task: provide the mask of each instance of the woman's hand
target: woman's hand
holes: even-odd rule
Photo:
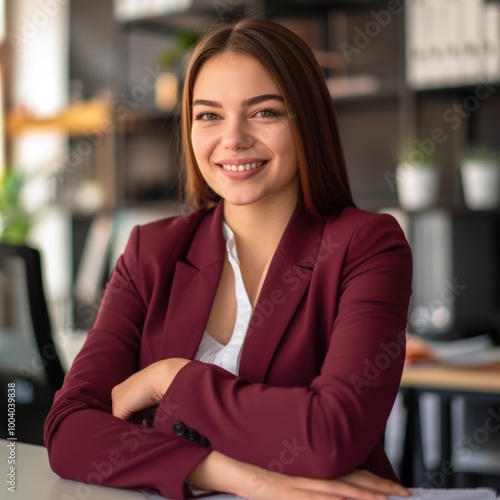
[[[410,492],[398,484],[386,479],[377,476],[365,470],[357,470],[345,476],[332,480],[287,476],[262,469],[252,477],[244,492],[247,497],[253,500],[301,500],[305,498],[312,500],[386,500],[389,495],[394,495],[406,497],[411,496]]]
[[[399,484],[387,479],[382,478],[366,470],[356,470],[345,476],[340,477],[336,480],[352,486],[376,492],[383,497],[389,495],[405,497],[411,496],[411,492]]]
[[[198,464],[189,477],[190,481],[197,487],[204,490],[231,493],[243,498],[254,500],[344,500],[348,498],[354,500],[386,500],[389,495],[410,496],[410,492],[400,485],[389,480],[381,478],[365,470],[357,470],[349,474],[334,480],[320,479],[313,479],[291,476],[269,471],[260,467],[233,459],[217,451],[212,451],[207,457]]]
[[[152,364],[140,371],[134,374],[112,389],[112,414],[117,417],[125,420],[129,418],[133,413],[159,404],[170,385],[180,369],[190,362],[189,360],[180,358],[169,358],[171,359],[162,360]]]

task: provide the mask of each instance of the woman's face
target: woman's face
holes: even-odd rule
[[[196,79],[193,91],[191,141],[197,163],[204,178],[209,186],[229,204],[244,205],[277,200],[281,197],[297,196],[299,183],[296,153],[289,122],[282,96],[273,78],[259,62],[248,56],[231,53],[226,53],[208,60],[202,67]]]

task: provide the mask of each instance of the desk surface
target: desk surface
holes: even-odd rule
[[[84,498],[90,498],[94,500],[142,500],[146,499],[164,500],[164,497],[158,495],[119,489],[95,486],[59,478],[50,468],[46,449],[43,447],[19,442],[15,442],[15,493],[10,497],[6,494],[11,493],[8,489],[9,483],[2,480],[0,487],[0,498],[5,499],[11,498],[15,500],[57,500],[61,499],[74,500]],[[0,469],[3,479],[10,466],[6,463],[9,455],[8,441],[0,440],[0,454],[1,464]],[[213,495],[210,500],[221,500],[238,499],[231,495]]]
[[[90,498],[97,500],[160,500],[165,498],[157,495],[91,485],[59,478],[49,467],[46,448],[19,442],[15,442],[15,492],[12,497],[8,497],[9,476],[0,488],[0,498],[20,500],[48,500]],[[482,490],[425,490],[425,496],[421,496],[420,490],[414,490],[415,498],[431,500],[494,500],[496,496],[492,491]],[[8,468],[7,461],[9,455],[9,442],[5,440],[0,440],[0,456],[2,464],[0,468],[3,474]],[[218,495],[208,497],[212,500],[243,500],[231,495]],[[395,500],[402,497],[390,497]]]
[[[500,363],[493,363],[488,365],[472,366],[451,366],[435,362],[424,363],[406,366],[401,381],[401,387],[423,389],[453,390],[500,394]]]

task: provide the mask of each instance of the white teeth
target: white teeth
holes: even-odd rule
[[[237,165],[227,164],[223,164],[222,166],[224,170],[228,170],[236,172],[237,171],[241,172],[247,170],[254,169],[260,166],[265,162],[263,161],[258,161],[260,162],[256,162],[250,163]]]

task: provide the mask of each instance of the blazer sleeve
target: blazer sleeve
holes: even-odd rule
[[[63,386],[57,393],[45,424],[45,440],[52,469],[61,477],[90,483],[122,488],[155,490],[171,499],[185,498],[184,483],[191,471],[211,450],[169,437],[149,427],[118,419],[111,414],[111,389],[138,370],[142,328],[147,310],[147,295],[141,273],[139,250],[140,231],[137,227],[132,233],[126,249],[110,278],[94,328],[89,333],[85,345],[66,376]],[[157,413],[167,415],[176,409],[166,397]]]
[[[334,478],[361,466],[378,443],[398,390],[405,354],[405,334],[409,299],[411,292],[411,253],[400,227],[391,216],[373,214],[358,225],[352,235],[345,253],[337,305],[331,303],[331,314],[335,316],[328,347],[319,375],[306,387],[277,387],[262,383],[251,383],[216,366],[193,361],[179,371],[165,396],[179,406],[174,415],[156,422],[157,429],[167,437],[175,437],[172,427],[176,420],[209,438],[213,448],[234,458],[287,474],[312,477]],[[327,272],[326,268],[316,271]]]

